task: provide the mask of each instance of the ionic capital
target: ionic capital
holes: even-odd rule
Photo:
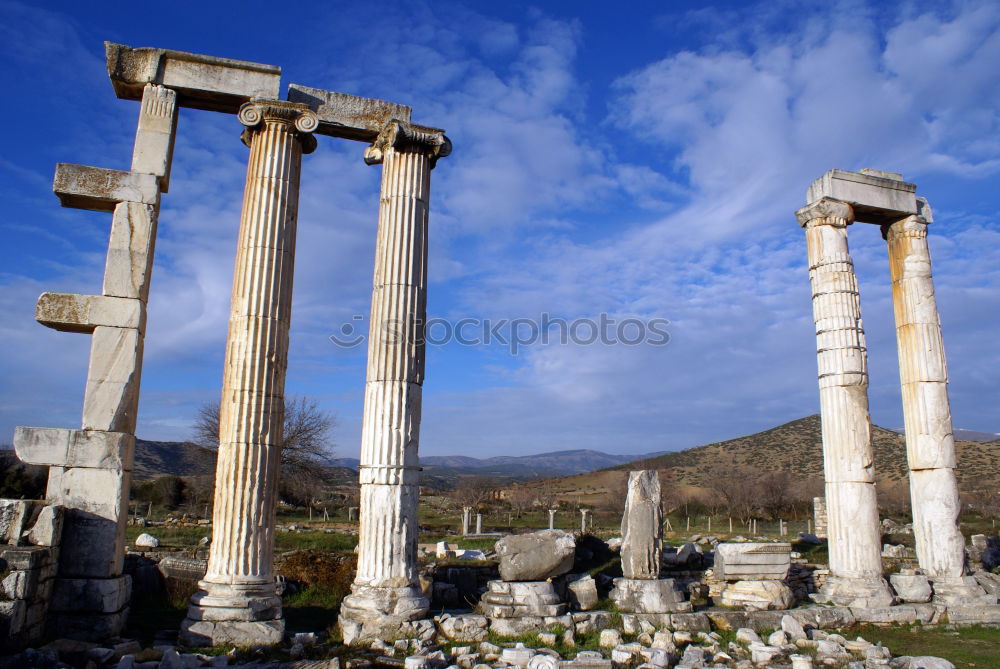
[[[250,136],[267,123],[276,123],[292,126],[297,133],[302,144],[302,152],[307,154],[312,152],[316,147],[316,141],[311,133],[317,128],[319,123],[317,114],[306,105],[279,100],[263,99],[255,99],[243,104],[238,113],[238,119],[246,128],[241,136],[243,143],[250,147]]]
[[[403,121],[393,119],[387,123],[372,144],[366,150],[364,156],[365,162],[370,165],[380,164],[383,160],[385,151],[390,148],[400,152],[424,153],[430,160],[432,168],[435,164],[438,158],[450,156],[452,145],[450,140],[442,130],[413,125]]]
[[[830,225],[836,227],[845,227],[854,221],[854,214],[853,209],[849,203],[829,198],[822,198],[796,211],[796,217],[799,223],[803,228],[821,225]]]
[[[902,238],[925,239],[927,235],[927,227],[929,222],[923,216],[917,215],[911,215],[890,224],[883,225],[881,229],[883,238],[890,242],[895,239]]]

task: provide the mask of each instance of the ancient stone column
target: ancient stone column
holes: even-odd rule
[[[795,212],[806,233],[817,348],[831,575],[818,600],[829,601],[839,605],[872,608],[892,604],[893,596],[882,575],[880,532],[876,498],[867,392],[868,383],[866,346],[861,317],[858,285],[848,248],[847,227],[853,220],[853,210],[849,204],[827,198],[823,198]]]
[[[425,617],[429,604],[419,587],[416,558],[419,463],[418,454],[421,393],[424,371],[424,330],[426,314],[428,212],[430,173],[438,157],[450,153],[450,143],[440,130],[420,130],[402,121],[390,121],[364,155],[367,164],[382,164],[381,194],[371,313],[360,470],[361,502],[357,575],[350,594],[342,602],[340,622],[345,641],[399,632],[400,624]]]
[[[932,277],[927,231],[929,208],[923,207],[925,215],[912,215],[882,227],[888,246],[902,395],[915,541],[919,565],[932,582],[938,599],[985,595],[973,579],[965,579],[965,541],[958,524],[960,501],[955,473],[956,459],[947,386],[948,380],[945,354]]]
[[[653,470],[630,471],[628,482],[625,507],[621,527],[622,538],[621,553],[621,564],[624,577],[630,579],[658,579],[660,571],[661,543],[662,539],[661,500],[661,491],[657,472]]]
[[[254,100],[240,107],[239,119],[246,127],[242,136],[250,151],[236,258],[220,412],[220,442],[217,465],[212,543],[207,571],[182,627],[182,639],[191,644],[264,644],[281,642],[284,626],[272,568],[277,487],[283,434],[284,386],[287,361],[301,155],[315,149],[316,115],[304,105],[272,100]]]

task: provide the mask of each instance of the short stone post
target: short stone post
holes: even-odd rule
[[[482,514],[478,513],[476,515],[476,534],[481,536],[482,532]]]
[[[463,507],[462,518],[462,536],[468,536],[470,529],[471,515],[472,507]]]
[[[397,633],[405,622],[425,617],[430,604],[419,587],[416,556],[419,466],[418,450],[422,385],[424,379],[427,272],[427,244],[430,173],[438,157],[450,154],[450,142],[439,130],[413,128],[408,122],[390,120],[365,153],[366,164],[382,164],[382,179],[371,314],[360,471],[361,503],[357,574],[350,593],[342,602],[339,623],[345,642]]]
[[[820,399],[830,542],[830,574],[819,599],[840,605],[873,608],[891,605],[894,597],[882,575],[879,520],[877,511],[867,392],[868,380],[866,347],[861,318],[857,281],[848,248],[847,227],[854,220],[851,205],[829,198],[822,198],[795,212],[806,233],[818,356]]]
[[[242,105],[238,118],[246,127],[242,136],[250,151],[234,275],[230,322],[220,406],[220,428],[212,538],[207,572],[183,622],[181,640],[191,645],[223,644],[248,645],[280,643],[285,630],[272,567],[277,490],[283,433],[285,371],[287,364],[301,154],[313,151],[317,143],[310,133],[317,127],[317,116],[304,105],[274,100],[256,100]]]
[[[580,509],[581,517],[581,534],[585,534],[587,531],[587,526],[588,514],[591,512],[587,509]]]
[[[549,519],[549,525],[548,529],[554,529],[554,520],[557,509],[548,509]]]
[[[896,329],[916,551],[920,567],[933,583],[937,600],[950,599],[955,603],[985,594],[973,578],[965,578],[965,541],[958,524],[960,501],[955,473],[956,459],[949,399],[947,368],[932,276],[927,233],[930,210],[922,201],[923,215],[912,215],[883,227],[883,236],[887,239]]]

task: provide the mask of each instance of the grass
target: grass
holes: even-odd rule
[[[943,627],[931,628],[916,626],[882,627],[865,625],[850,628],[841,633],[847,638],[859,636],[873,643],[880,642],[890,650],[894,657],[903,655],[943,657],[953,663],[957,669],[1000,669],[1000,629],[979,626],[965,627],[955,630],[950,630]]]

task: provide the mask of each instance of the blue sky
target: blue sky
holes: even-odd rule
[[[50,188],[56,161],[128,169],[137,103],[115,99],[104,68],[102,40],[167,48],[281,65],[284,81],[409,104],[416,122],[446,128],[455,150],[432,174],[429,316],[440,318],[613,318],[670,319],[668,346],[534,345],[512,356],[502,344],[429,346],[421,452],[487,456],[576,448],[632,453],[681,448],[753,432],[818,411],[818,397],[804,237],[793,216],[810,182],[829,168],[873,168],[904,173],[935,208],[930,240],[949,364],[956,427],[999,431],[1000,225],[1000,3],[770,2],[761,3],[395,2],[245,3],[162,3],[147,12],[134,3],[0,3],[0,79],[8,101],[0,107],[0,234],[0,442],[10,440],[15,425],[75,427],[79,422],[88,351],[87,337],[48,330],[33,321],[34,302],[41,291],[99,293],[110,215],[61,209]],[[182,109],[170,191],[163,199],[151,296],[138,435],[150,439],[188,439],[197,406],[218,397],[246,156],[235,117]],[[339,349],[328,338],[369,309],[379,170],[364,165],[362,144],[321,138],[319,149],[304,160],[288,392],[311,395],[338,417],[338,455],[352,457],[358,450],[365,348]],[[881,426],[902,425],[886,249],[876,227],[859,224],[850,229],[870,350],[872,417]]]

